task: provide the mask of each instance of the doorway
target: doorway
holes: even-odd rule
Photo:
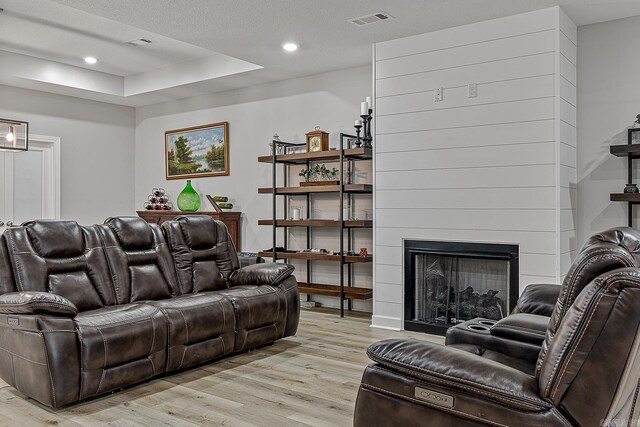
[[[26,221],[43,218],[54,219],[60,219],[60,138],[38,135],[29,135],[29,151],[23,152],[16,152],[0,151],[0,177],[2,181],[0,188],[0,233],[7,227],[20,224]]]

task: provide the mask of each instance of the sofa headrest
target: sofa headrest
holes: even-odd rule
[[[179,216],[173,219],[180,224],[180,226],[186,246],[194,250],[209,249],[217,245],[217,228],[215,222],[211,217],[202,215],[190,215],[188,216]]]
[[[84,251],[84,235],[81,227],[76,221],[48,220],[35,220],[23,224],[31,241],[35,251],[41,256],[45,258],[67,258],[76,257],[82,255]]]
[[[154,243],[153,234],[150,226],[144,219],[137,217],[115,217],[105,220],[105,224],[114,232],[122,248],[126,250],[143,250],[153,248]]]

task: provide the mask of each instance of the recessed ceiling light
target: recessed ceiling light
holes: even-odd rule
[[[90,64],[95,64],[98,62],[97,58],[91,56],[87,56],[83,58],[85,62],[85,63]]]
[[[282,45],[282,47],[285,51],[289,52],[293,52],[297,50],[299,46],[298,45],[298,44],[291,42],[287,42]]]

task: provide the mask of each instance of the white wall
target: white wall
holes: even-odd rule
[[[77,220],[81,224],[102,223],[109,215],[134,215],[134,138],[135,110],[131,108],[42,92],[0,85],[0,117],[28,121],[30,126],[30,133],[41,135],[61,137],[61,218]]]
[[[627,129],[633,124],[636,115],[640,113],[640,57],[638,53],[638,29],[640,25],[640,16],[584,26],[578,29],[578,139],[579,143],[578,158],[578,248],[593,234],[611,227],[627,225],[627,203],[609,202],[609,193],[622,192],[627,180],[627,159],[612,156],[609,152],[609,145],[627,143]],[[640,211],[636,206],[633,226],[637,228]],[[638,160],[633,177],[637,179]]]
[[[234,210],[243,211],[241,244],[244,251],[258,251],[272,247],[271,226],[258,226],[258,219],[271,219],[271,195],[257,195],[257,187],[269,187],[271,183],[271,165],[257,162],[257,156],[269,154],[268,143],[276,132],[283,141],[304,142],[306,133],[318,126],[330,133],[330,146],[337,147],[340,131],[353,133],[352,126],[360,111],[360,102],[371,93],[371,68],[366,66],[203,96],[151,106],[138,108],[136,112],[136,171],[135,188],[136,208],[140,209],[153,187],[164,187],[174,203],[186,180],[166,180],[164,168],[164,132],[168,130],[224,121],[229,121],[230,143],[230,176],[193,179],[192,183],[201,194],[227,195],[234,204]],[[314,263],[312,280],[319,283],[338,283],[337,263]],[[314,229],[312,246],[338,250],[337,229],[324,230]],[[337,200],[335,196],[317,196],[316,211],[313,215],[318,218],[335,218],[337,214]],[[371,265],[356,266],[357,276],[356,285],[370,288],[372,284]],[[304,249],[305,230],[293,230],[290,248]],[[357,245],[372,248],[371,231],[362,230],[358,232]],[[361,200],[356,207],[357,213],[363,218],[363,210],[371,207],[371,201]],[[305,263],[295,262],[297,278],[305,280]],[[371,310],[371,301],[354,304],[357,310]],[[371,181],[371,172],[358,175],[360,182]],[[323,304],[336,306],[337,299],[322,299]],[[205,199],[201,208],[212,210]],[[294,204],[303,205],[299,197]]]
[[[567,139],[567,144],[561,144],[561,122],[575,123],[565,102],[572,92],[564,87],[563,78],[576,81],[563,55],[575,58],[575,27],[558,7],[376,44],[375,52],[376,109],[375,272],[373,325],[401,329],[403,316],[402,243],[403,238],[518,243],[520,250],[520,289],[533,282],[558,283],[568,265],[560,262],[562,224],[573,227],[564,212],[573,213],[571,177],[559,162],[575,166],[575,141]],[[468,83],[478,83],[477,98],[467,97]],[[444,101],[434,103],[434,90],[438,87],[444,87]]]

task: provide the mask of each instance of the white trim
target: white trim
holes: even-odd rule
[[[48,165],[42,165],[45,171],[49,170],[49,174],[43,173],[43,181],[42,185],[43,193],[43,209],[48,206],[46,216],[53,219],[60,219],[60,145],[61,141],[59,137],[29,134],[29,139],[30,149],[35,147],[42,148],[50,152],[50,156],[46,151],[43,158],[48,160]],[[47,178],[52,176],[52,180]]]

